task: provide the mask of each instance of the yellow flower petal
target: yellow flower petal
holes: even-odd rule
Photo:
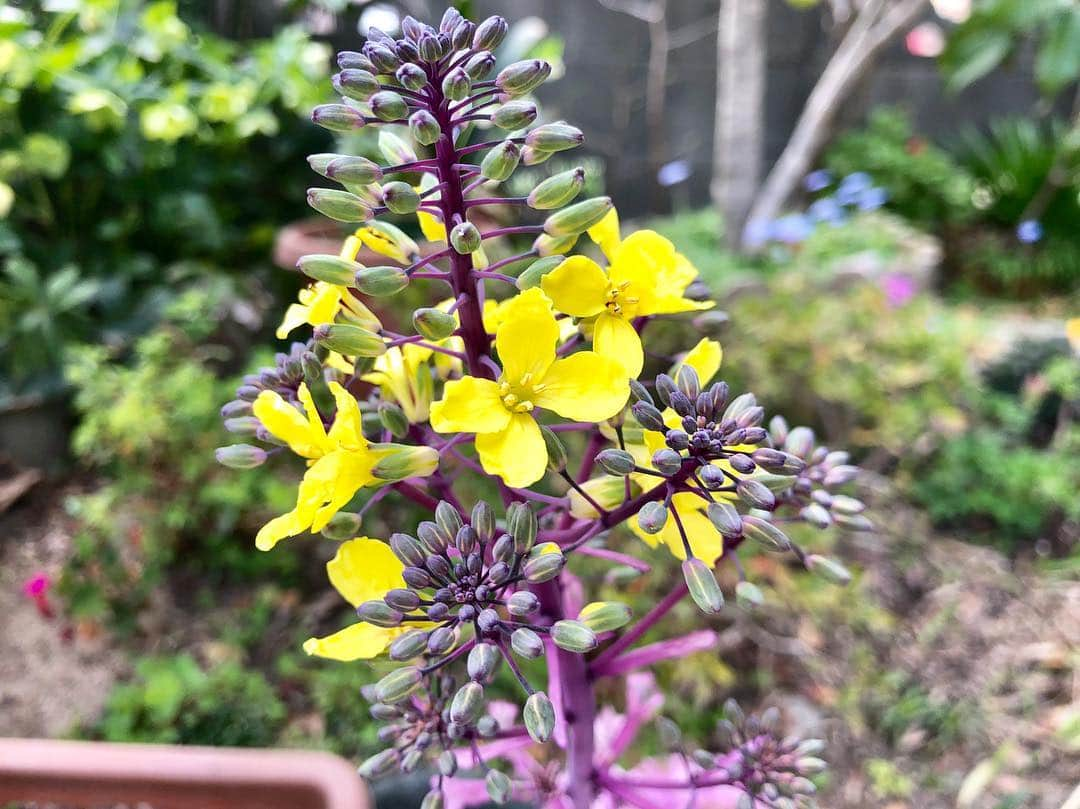
[[[316,282],[311,289],[312,293],[309,299],[308,324],[315,326],[333,322],[340,310],[343,297],[350,294],[346,288],[322,282]]]
[[[672,499],[672,505],[677,509],[692,550],[695,556],[711,564],[723,554],[723,539],[709,520],[703,509],[705,502],[692,493],[678,493]],[[681,534],[674,516],[670,516],[660,534],[650,535],[641,530],[635,519],[629,520],[627,524],[636,535],[651,547],[656,547],[659,542],[663,542],[677,559],[684,560],[686,556]]]
[[[676,260],[675,247],[669,240],[650,230],[641,230],[633,233],[620,243],[609,268],[609,277],[613,285],[618,286],[629,281],[629,288],[625,294],[638,298],[636,315],[654,314],[653,307],[658,295],[661,279],[672,271]]]
[[[498,384],[490,380],[467,376],[460,379],[446,382],[442,399],[431,405],[430,419],[432,428],[438,432],[468,432],[483,433],[496,432],[505,429],[510,420],[511,413],[504,405],[500,396]]]
[[[596,318],[593,330],[593,347],[596,352],[619,363],[624,369],[625,376],[636,379],[642,371],[644,360],[644,355],[641,338],[631,324],[624,318],[605,313]]]
[[[702,338],[682,359],[672,370],[673,374],[677,373],[678,368],[684,365],[691,367],[695,370],[702,386],[708,385],[719,370],[722,362],[723,352],[721,344],[717,341],[707,338]]]
[[[447,238],[446,228],[441,221],[432,214],[422,210],[417,212],[417,217],[421,231],[425,239],[432,242],[445,242]]]
[[[372,451],[364,450],[358,451],[336,451],[315,462],[305,475],[301,488],[310,481],[312,503],[317,499],[321,502],[312,518],[311,532],[321,531],[335,514],[348,504],[359,489],[378,482],[372,473],[372,468],[384,456],[389,454],[394,450]]]
[[[533,401],[536,406],[550,410],[566,418],[577,421],[592,422],[602,421],[618,413],[625,404],[629,395],[629,385],[625,370],[619,363],[590,351],[582,351],[553,363],[542,379],[542,390],[538,390],[534,395]]]
[[[308,322],[309,307],[300,303],[293,303],[287,309],[281,323],[275,333],[276,339],[285,339],[291,331]]]
[[[333,445],[322,428],[322,424],[304,416],[298,409],[286,402],[277,392],[264,390],[259,395],[253,405],[253,413],[270,433],[287,444],[293,452],[305,458],[314,459],[333,449]],[[300,385],[300,392],[307,393],[306,386]]]
[[[500,476],[507,485],[514,488],[526,487],[538,481],[544,476],[547,465],[547,451],[539,427],[530,414],[513,414],[505,429],[498,432],[481,433],[476,436],[475,444],[482,466],[487,473]]]
[[[512,385],[517,385],[528,373],[533,384],[543,376],[556,357],[556,347],[559,336],[559,327],[551,309],[550,301],[539,288],[534,287],[512,298],[506,305],[496,336],[495,343],[504,371],[504,379]]]
[[[363,659],[372,659],[382,653],[393,639],[403,631],[400,627],[384,628],[365,623],[355,623],[329,636],[318,638],[309,638],[303,645],[303,651],[309,655],[347,662]]]
[[[541,279],[541,289],[550,298],[556,309],[574,317],[589,317],[603,312],[605,308],[607,291],[609,287],[608,277],[598,264],[584,256],[573,256],[563,261],[553,270]]]
[[[604,254],[610,261],[619,247],[620,241],[620,228],[617,210],[612,208],[599,223],[588,229],[588,235],[601,249]]]
[[[362,433],[361,416],[357,401],[354,396],[337,382],[329,382],[329,388],[334,397],[337,408],[333,423],[329,432],[329,438],[337,444],[346,449],[367,449],[367,442]]]
[[[380,540],[366,537],[359,537],[341,543],[335,555],[326,565],[330,582],[343,598],[355,607],[366,601],[383,598],[388,590],[406,586],[402,577],[403,564],[394,554],[388,544]]]
[[[264,551],[270,551],[280,540],[302,533],[308,526],[311,520],[306,520],[299,514],[298,510],[294,510],[271,520],[258,531],[255,541],[257,549]]]

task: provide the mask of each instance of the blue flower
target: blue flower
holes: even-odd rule
[[[756,248],[761,246],[768,242],[772,237],[772,223],[766,220],[751,220],[746,223],[743,232],[743,241],[746,246],[752,248]]]
[[[813,225],[806,216],[799,214],[788,214],[776,220],[773,224],[773,239],[788,244],[797,244],[809,237],[813,231]]]
[[[875,210],[882,207],[886,202],[888,198],[888,193],[885,188],[875,186],[866,189],[859,194],[856,201],[857,206],[860,210],[865,211]]]
[[[855,172],[843,178],[837,190],[837,199],[843,205],[855,205],[860,194],[861,194],[872,186],[872,181],[869,175],[864,172]]]
[[[815,193],[828,187],[832,182],[832,174],[824,169],[814,171],[806,175],[803,182],[804,187],[808,192]]]
[[[829,223],[834,225],[841,224],[846,218],[844,210],[834,197],[829,196],[816,200],[810,205],[807,211],[807,216],[812,223]]]
[[[670,187],[686,181],[690,176],[692,171],[692,167],[689,161],[683,160],[676,160],[667,163],[660,167],[657,174],[658,183],[662,186],[666,187]]]
[[[1039,241],[1043,238],[1044,231],[1041,223],[1036,220],[1029,219],[1024,221],[1019,224],[1016,230],[1016,234],[1019,241],[1026,244],[1031,244]]]

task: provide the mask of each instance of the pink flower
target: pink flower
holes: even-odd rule
[[[900,273],[891,273],[882,277],[880,285],[886,297],[888,304],[891,308],[899,308],[911,300],[917,293],[917,286],[914,280],[910,276]]]
[[[38,572],[29,578],[23,583],[22,588],[23,593],[28,597],[36,600],[45,596],[51,585],[51,580],[48,575],[42,572]]]

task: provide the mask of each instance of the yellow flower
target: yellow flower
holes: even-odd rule
[[[276,333],[277,339],[285,339],[291,331],[305,323],[314,326],[333,323],[343,308],[351,320],[373,331],[382,328],[377,317],[345,287],[319,281],[299,292],[298,302],[289,306]],[[346,239],[340,253],[341,257],[354,261],[363,242],[354,234]]]
[[[483,468],[489,473],[498,475],[511,487],[527,486],[543,478],[547,461],[546,446],[532,412],[541,407],[573,421],[598,422],[615,415],[625,404],[629,391],[627,378],[620,364],[587,350],[562,359],[555,355],[560,329],[547,298],[535,287],[515,297],[508,303],[494,342],[504,371],[498,381],[467,376],[447,383],[442,398],[431,407],[431,425],[437,432],[476,432],[475,445]]]
[[[292,451],[311,462],[300,484],[295,509],[268,522],[256,535],[256,546],[261,550],[269,550],[281,540],[308,530],[320,531],[338,511],[348,503],[360,488],[385,481],[372,473],[376,464],[392,455],[407,453],[415,456],[415,475],[431,474],[438,462],[438,455],[430,448],[386,444],[370,445],[361,432],[361,416],[355,398],[339,384],[331,382],[330,387],[338,410],[328,432],[305,384],[301,384],[297,395],[305,410],[303,414],[274,391],[262,391],[253,405],[254,414],[270,433],[287,444]]]
[[[427,422],[434,389],[434,382],[428,361],[434,353],[432,349],[410,343],[393,347],[375,359],[373,371],[362,376],[363,380],[380,386],[383,398],[398,403],[410,423]]]
[[[697,275],[693,266],[677,252],[671,242],[653,231],[637,231],[621,242],[610,231],[610,224],[602,221],[593,237],[610,251],[607,272],[587,256],[571,256],[542,278],[541,286],[558,310],[591,323],[593,345],[596,351],[623,363],[629,376],[635,378],[641,373],[644,357],[641,339],[631,322],[637,317],[695,311],[713,307],[713,302],[695,302],[682,296]]]
[[[326,566],[330,581],[339,594],[354,607],[370,600],[382,599],[389,590],[406,586],[402,577],[403,565],[384,541],[360,537],[343,542],[334,557]],[[381,654],[395,637],[406,631],[411,627],[382,628],[360,621],[326,637],[308,639],[302,646],[307,654],[346,662],[361,659],[371,659]]]

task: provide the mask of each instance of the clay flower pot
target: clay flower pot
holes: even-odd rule
[[[0,806],[12,802],[55,802],[78,807],[148,804],[157,809],[374,809],[367,788],[352,766],[329,753],[277,750],[251,750],[114,744],[40,740],[0,739]]]

